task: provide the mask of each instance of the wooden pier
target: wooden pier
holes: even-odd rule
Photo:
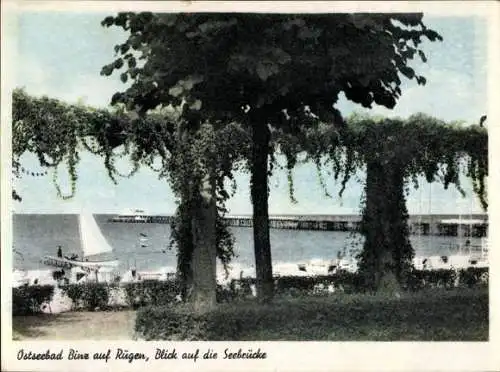
[[[486,214],[476,214],[467,216],[451,215],[412,215],[409,219],[410,234],[421,235],[432,235],[478,237],[483,237],[487,236],[488,230],[488,218]],[[302,230],[333,231],[358,231],[360,226],[361,216],[357,215],[274,215],[270,217],[270,228],[279,229]],[[110,222],[135,223],[149,223],[170,224],[174,216],[114,216],[109,219]],[[226,221],[229,226],[238,227],[252,227],[253,223],[251,215],[243,216],[227,216]]]

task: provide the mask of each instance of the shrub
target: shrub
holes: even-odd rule
[[[319,276],[281,276],[275,278],[275,293],[278,295],[292,296],[293,297],[307,295],[321,295],[330,294],[338,291],[348,293],[353,293],[363,291],[362,281],[360,275],[343,271],[335,274]],[[233,280],[228,287],[221,289],[221,297],[225,300],[229,300],[237,298],[246,298],[252,295],[251,290],[251,285],[255,285],[255,279],[251,278],[244,278],[246,279]]]
[[[106,283],[82,283],[80,284],[72,284],[62,287],[63,291],[73,302],[73,309],[82,309],[92,311],[99,309],[108,309],[109,293],[109,285]]]
[[[137,313],[135,328],[136,332],[147,340],[158,339],[183,340],[201,340],[206,338],[207,330],[207,317],[204,315],[198,315],[190,310],[187,305],[174,306],[166,306],[150,306],[140,309]]]
[[[219,340],[231,339],[248,329],[258,325],[262,327],[276,321],[279,314],[256,310],[255,306],[250,304],[251,308],[247,309],[240,302],[236,308],[223,306],[209,312],[199,313],[194,312],[188,304],[184,304],[176,306],[151,306],[140,309],[137,313],[136,317],[135,330],[138,335],[146,340],[162,340],[166,339],[176,341]],[[267,309],[268,305],[262,307]]]
[[[470,287],[478,285],[487,285],[489,281],[489,268],[477,268],[471,267],[460,271],[460,284],[465,286]]]
[[[455,287],[457,277],[457,273],[455,270],[443,269],[437,270],[413,270],[409,275],[407,281],[404,285],[405,289],[412,291],[416,291],[421,290],[427,288],[450,288]]]
[[[160,281],[152,280],[146,280],[141,282],[127,283],[125,286],[127,301],[128,305],[135,308],[150,305],[165,305],[177,302],[176,297],[180,292],[180,286],[177,280]]]
[[[12,315],[28,315],[40,313],[43,305],[48,305],[52,300],[54,293],[54,286],[50,285],[39,285],[31,286],[26,285],[12,289]]]

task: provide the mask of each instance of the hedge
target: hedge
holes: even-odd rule
[[[93,283],[73,284],[62,286],[62,291],[73,301],[73,310],[104,310],[119,306],[124,306],[132,308],[166,305],[178,303],[178,296],[180,292],[180,285],[176,280],[162,281],[148,280],[143,282],[128,283],[122,286],[116,283]],[[325,296],[334,293],[354,293],[365,292],[361,275],[345,272],[340,272],[335,274],[326,276],[285,276],[275,278],[275,288],[277,296],[293,297],[306,296]],[[484,284],[488,282],[488,268],[470,268],[456,272],[454,270],[412,271],[402,289],[409,291],[418,291],[423,289],[439,287],[452,288],[457,286],[468,287]],[[54,292],[53,286],[25,286],[13,289],[13,315],[33,314],[41,311],[41,305],[50,303]],[[255,283],[255,279],[251,278],[230,281],[228,286],[217,286],[217,302],[231,302],[253,297],[251,288]],[[124,291],[123,305],[118,305],[112,301],[116,291]]]
[[[24,285],[12,289],[12,315],[29,315],[41,313],[43,305],[49,305],[52,300],[54,293],[54,287],[51,285],[34,285],[32,286]]]
[[[407,290],[416,291],[426,288],[433,288],[438,287],[451,288],[459,286],[464,287],[472,287],[472,286],[488,284],[489,280],[489,268],[468,268],[459,270],[458,271],[445,269],[437,270],[415,270],[411,273],[405,286]]]
[[[73,306],[72,304],[73,310],[77,310],[82,309],[90,311],[109,308],[108,304],[109,300],[109,289],[110,285],[105,283],[83,283],[81,284],[70,284],[62,287],[63,292],[72,300]]]
[[[165,305],[171,303],[176,302],[176,298],[180,292],[180,287],[178,281],[174,280],[167,281],[145,280],[146,281],[125,284],[126,297],[128,305],[134,308],[147,305]]]

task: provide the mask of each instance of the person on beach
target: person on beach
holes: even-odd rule
[[[57,256],[58,258],[62,258],[63,256],[62,252],[62,248],[59,244],[57,251]]]
[[[64,256],[65,259],[70,260],[76,260],[78,258],[78,254],[73,253],[71,256]]]
[[[465,243],[465,248],[468,250],[470,250],[471,246],[471,242],[468,238]]]

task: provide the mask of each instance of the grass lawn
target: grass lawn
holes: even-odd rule
[[[314,298],[281,299],[270,305],[255,307],[253,313],[254,321],[249,322],[252,326],[243,328],[234,340],[270,340],[293,341],[306,340],[329,341],[487,341],[489,336],[489,309],[488,292],[486,288],[462,289],[451,290],[437,289],[404,294],[399,299],[357,294]]]
[[[272,304],[262,305],[250,300],[221,304],[216,311],[217,315],[214,319],[221,323],[220,335],[212,338],[233,341],[267,340],[296,341],[302,340],[337,341],[488,341],[489,330],[488,293],[486,288],[465,289],[460,288],[452,290],[436,289],[404,294],[399,299],[359,294],[337,294],[325,297],[276,298]],[[13,316],[13,339],[26,340],[131,340],[134,336],[135,311],[118,311],[114,312],[72,312],[55,315]],[[150,321],[154,339],[156,324]]]

